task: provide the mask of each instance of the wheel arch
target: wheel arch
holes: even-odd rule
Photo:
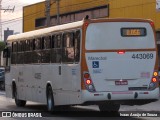
[[[48,87],[50,86],[52,89],[52,85],[50,81],[47,81],[46,88],[46,96],[47,98]]]
[[[14,93],[16,89],[16,83],[14,79],[12,82],[12,98],[15,98],[15,94]]]

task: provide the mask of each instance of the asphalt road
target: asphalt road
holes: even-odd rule
[[[53,120],[81,120],[79,119],[88,120],[90,119],[95,120],[99,119],[98,120],[102,119],[106,120],[106,116],[108,119],[111,115],[111,119],[119,119],[120,115],[121,117],[122,119],[147,120],[153,119],[154,120],[159,119],[159,117],[153,117],[154,114],[160,115],[160,100],[149,104],[138,106],[128,106],[122,105],[119,113],[100,113],[98,107],[96,106],[77,106],[71,107],[64,109],[61,111],[53,113],[52,114],[48,112],[47,111],[46,105],[41,104],[32,102],[27,102],[27,105],[24,107],[16,107],[16,106],[13,99],[7,98],[5,96],[5,92],[1,91],[0,92],[0,110],[1,114],[0,116],[2,116],[2,112],[12,112],[12,115],[15,117],[9,118],[0,117],[0,119],[4,119],[9,120],[7,119],[15,120],[19,120],[24,119],[22,120],[32,119],[36,120],[34,119],[40,120],[38,119]],[[42,116],[42,119],[41,117],[35,118],[28,118],[28,114],[29,116],[30,114],[31,113],[37,113],[37,116]],[[22,117],[17,117],[15,116],[19,114],[15,114],[18,113],[22,114],[20,116],[23,114],[23,119]],[[126,115],[129,114],[129,117],[122,117],[122,116]],[[147,117],[142,117],[143,112],[145,116],[145,113]],[[133,113],[133,116],[130,116],[131,113]],[[24,117],[26,115],[27,117]]]

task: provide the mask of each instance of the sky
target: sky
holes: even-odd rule
[[[22,14],[23,6],[25,6],[39,2],[44,1],[46,0],[2,0],[1,6],[2,4],[2,9],[6,9],[8,8],[10,9],[14,7],[15,5],[15,9],[13,13],[10,11],[4,12],[4,10],[1,10],[1,15],[2,27],[2,31],[3,31],[7,29],[8,27],[10,30],[14,30],[14,32],[22,33]],[[4,33],[2,32],[2,41],[4,37],[3,35]]]

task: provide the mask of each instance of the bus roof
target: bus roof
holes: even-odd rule
[[[53,32],[57,32],[63,30],[72,29],[82,27],[83,23],[84,25],[84,20],[76,22],[74,22],[61,25],[54,26],[42,29],[31,31],[15,35],[13,35],[9,36],[7,40],[8,42],[13,41],[22,40],[23,38],[23,40],[35,38],[43,35],[50,34]],[[91,23],[92,22],[99,22],[97,21],[106,22],[118,22],[116,21],[123,22],[152,22],[151,20],[143,19],[135,19],[119,18],[112,18],[110,19],[102,18],[100,19],[89,19]]]
[[[15,35],[13,35],[9,36],[7,40],[8,42],[11,41],[25,39],[25,40],[28,39],[35,37],[41,36],[47,34],[49,34],[53,32],[64,30],[66,30],[70,28],[72,29],[73,28],[77,28],[82,26],[84,22],[85,21],[77,21],[79,22],[75,22],[61,25],[50,27],[42,29],[31,31]]]

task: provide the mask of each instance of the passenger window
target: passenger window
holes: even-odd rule
[[[62,35],[60,34],[56,35],[52,35],[52,43],[51,41],[52,45],[52,47],[51,54],[52,52],[51,57],[51,62],[54,63],[61,63],[62,57],[62,52],[61,43]]]
[[[61,37],[63,36],[59,35],[56,35],[54,43],[55,43],[54,49],[55,48],[61,48]]]
[[[18,45],[17,47],[17,42],[12,42],[12,49],[11,60],[11,64],[16,64],[17,62],[17,51],[18,47],[17,49]]]
[[[74,44],[73,39],[73,33],[71,32],[67,33],[66,32],[63,36],[63,58],[62,62],[66,62],[73,63],[74,61],[74,46],[73,42]]]
[[[45,36],[47,37],[42,37],[42,49],[50,49],[51,47],[51,37],[49,36]]]
[[[37,38],[34,40],[35,50],[40,50],[41,48],[41,38]]]
[[[17,42],[13,42],[12,45],[12,50],[13,52],[17,52]]]
[[[75,32],[74,40],[74,44],[75,58],[75,62],[79,62],[80,58],[80,44],[81,34],[79,30]]]
[[[42,37],[42,47],[41,58],[41,62],[44,63],[50,63],[50,57],[51,53],[50,55],[51,52],[50,47],[51,49],[51,37],[49,36],[44,36],[46,37]]]
[[[31,41],[30,40],[26,40],[25,43],[25,51],[31,51],[32,50],[31,47]]]
[[[55,43],[54,45],[55,41],[55,36],[53,34],[51,37],[51,48],[54,48],[55,47]]]

